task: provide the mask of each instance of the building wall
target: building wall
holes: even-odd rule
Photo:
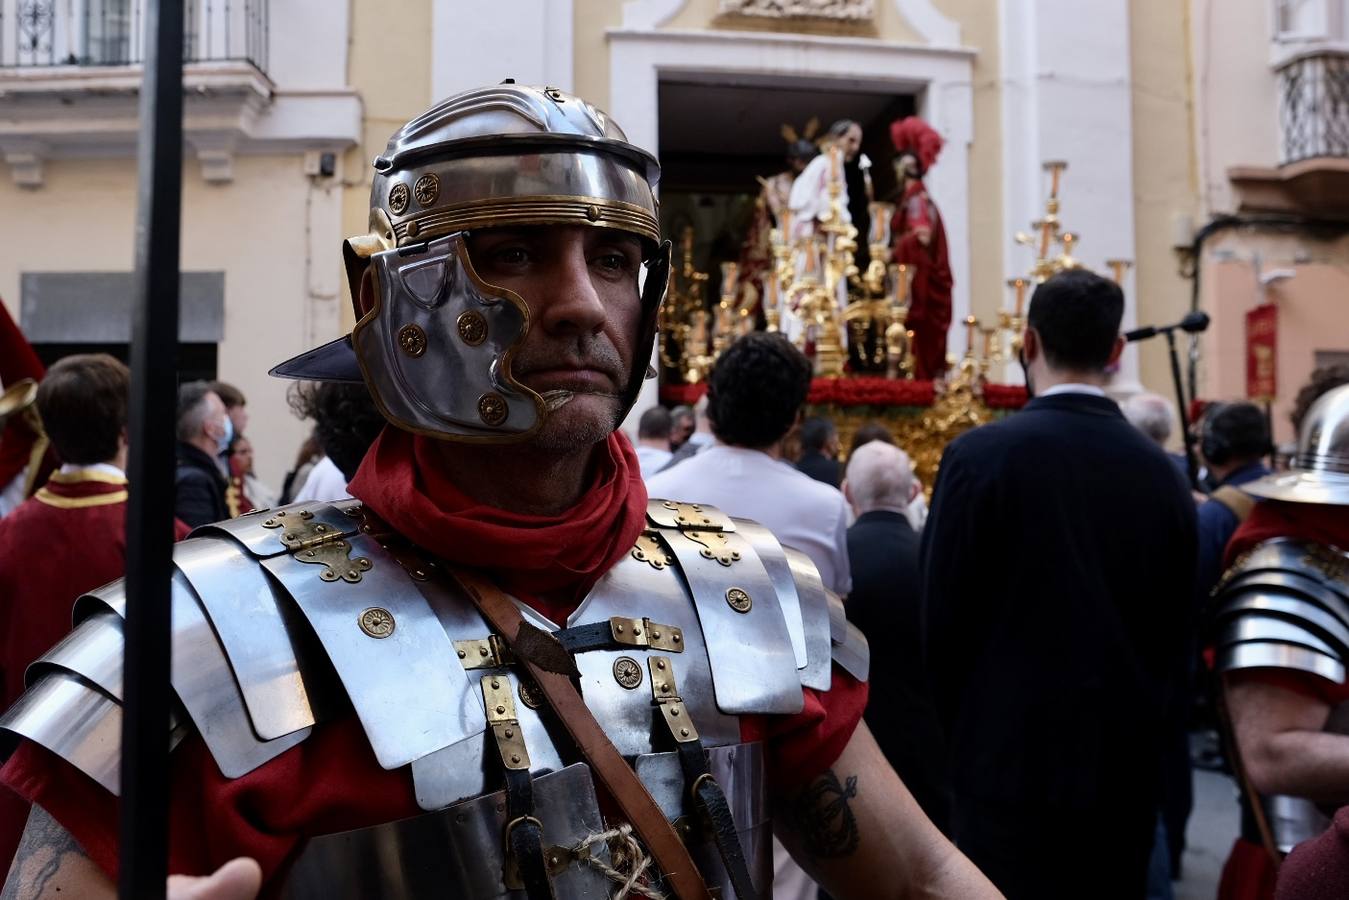
[[[219,347],[218,377],[238,386],[246,395],[251,419],[247,431],[255,446],[259,477],[276,489],[307,430],[290,412],[285,399],[286,383],[266,376],[267,368],[309,347],[316,336],[325,341],[331,334],[316,334],[315,303],[337,304],[336,296],[313,302],[308,230],[332,245],[339,232],[335,206],[325,207],[329,188],[320,187],[302,172],[302,155],[240,157],[234,160],[234,182],[224,185],[204,183],[198,166],[190,162],[184,167],[182,247],[182,269],[225,272],[224,338]],[[0,241],[13,265],[0,266],[0,292],[17,321],[20,310],[19,282],[22,272],[59,271],[130,271],[133,267],[133,247],[137,197],[134,159],[53,160],[46,164],[46,185],[37,191],[18,188],[8,179],[0,179],[0,209],[28,211],[26,215],[0,215]],[[326,289],[335,291],[336,279],[329,277]],[[74,240],[55,240],[57,234]]]
[[[1271,2],[1216,3],[1211,0],[1192,0],[1190,17],[1198,167],[1203,215],[1236,211],[1235,196],[1227,176],[1228,168],[1239,165],[1273,166],[1278,162],[1278,83],[1269,65],[1273,52],[1271,41]]]
[[[1266,301],[1278,307],[1276,378],[1278,394],[1272,408],[1277,443],[1296,440],[1288,417],[1297,393],[1314,369],[1317,353],[1349,353],[1349,237],[1317,241],[1299,234],[1275,234],[1250,230],[1220,233],[1208,243],[1207,263],[1202,274],[1201,305],[1214,319],[1202,342],[1206,377],[1201,384],[1201,396],[1226,400],[1246,397],[1245,312]],[[1260,274],[1280,275],[1261,288]]]
[[[1135,227],[1136,260],[1133,275],[1138,324],[1163,324],[1178,321],[1189,310],[1192,282],[1183,275],[1173,244],[1187,244],[1199,206],[1197,161],[1192,123],[1193,97],[1189,54],[1190,11],[1185,5],[1168,3],[1133,3],[1129,37],[1132,66],[1132,135],[1134,194],[1132,204]],[[1164,341],[1156,339],[1138,344],[1140,382],[1146,388],[1169,398],[1175,397]]]

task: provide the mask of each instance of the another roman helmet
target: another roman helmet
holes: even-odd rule
[[[1327,392],[1312,405],[1303,420],[1296,454],[1288,471],[1267,476],[1242,486],[1242,490],[1257,497],[1277,500],[1335,505],[1349,505],[1349,385],[1343,385]]]
[[[609,116],[582,99],[553,88],[508,83],[457,93],[401,127],[375,162],[368,233],[344,242],[347,276],[359,318],[352,334],[276,366],[270,374],[308,380],[365,381],[384,416],[403,429],[444,439],[490,443],[522,440],[535,432],[559,397],[544,397],[514,379],[510,362],[530,326],[528,307],[518,294],[484,282],[475,272],[464,238],[472,230],[524,225],[580,225],[624,230],[642,238],[646,268],[641,324],[622,412],[631,408],[646,374],[656,328],[656,313],[668,283],[669,245],[660,243],[655,189],[660,170],[654,156],[631,144]],[[363,284],[374,305],[362,315],[358,304]]]

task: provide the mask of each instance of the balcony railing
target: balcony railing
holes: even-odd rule
[[[1278,67],[1280,79],[1281,165],[1318,157],[1349,157],[1349,55],[1341,51],[1322,50],[1293,57]]]
[[[0,67],[119,66],[143,62],[144,0],[0,0]],[[269,0],[186,0],[184,60],[188,62],[215,61],[244,61],[266,73],[269,38]]]

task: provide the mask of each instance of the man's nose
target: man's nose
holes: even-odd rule
[[[593,282],[583,243],[578,238],[573,245],[571,241],[556,258],[556,264],[550,268],[547,284],[543,285],[540,294],[541,303],[537,313],[539,323],[548,333],[592,333],[598,331],[606,319],[607,312]]]

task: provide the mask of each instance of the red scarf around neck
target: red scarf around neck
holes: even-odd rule
[[[390,425],[385,427],[366,456],[347,489],[399,533],[436,556],[451,563],[487,570],[505,590],[527,601],[559,625],[596,581],[630,550],[645,525],[647,496],[633,446],[621,432],[613,433],[599,452],[592,479],[577,504],[554,517],[513,513],[475,501],[454,484],[435,450],[434,439],[412,434]]]

